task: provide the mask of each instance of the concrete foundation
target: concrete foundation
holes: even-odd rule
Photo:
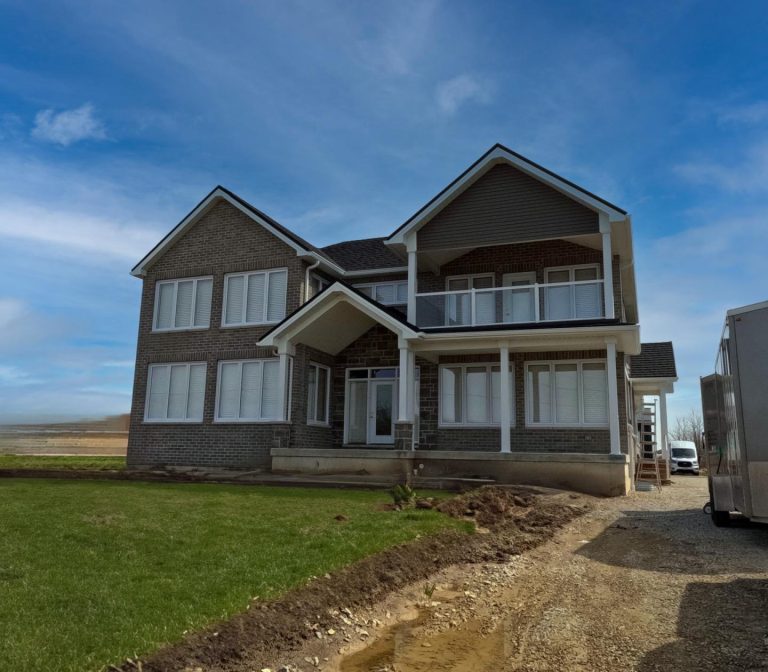
[[[275,449],[271,451],[273,473],[338,474],[378,475],[405,479],[409,475],[416,474],[427,477],[451,476],[456,477],[489,477],[501,484],[527,484],[572,490],[600,496],[618,496],[627,494],[630,489],[629,461],[626,455],[546,453],[473,453],[454,451],[419,451],[355,449]]]

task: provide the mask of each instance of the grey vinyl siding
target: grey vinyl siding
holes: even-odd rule
[[[598,216],[595,212],[517,169],[505,164],[500,164],[491,169],[473,185],[446,206],[418,231],[418,249],[424,251],[556,238],[599,232]]]

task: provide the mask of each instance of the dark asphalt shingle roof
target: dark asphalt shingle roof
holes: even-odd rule
[[[404,267],[407,263],[384,244],[385,237],[379,237],[359,240],[344,241],[321,248],[322,252],[347,271]]]
[[[640,355],[630,356],[630,378],[676,378],[677,376],[673,345],[671,341],[665,342],[642,343]]]

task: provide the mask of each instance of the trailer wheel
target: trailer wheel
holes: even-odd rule
[[[718,527],[726,527],[730,526],[731,522],[730,513],[727,511],[718,511],[712,505],[711,512],[711,517],[714,524]]]

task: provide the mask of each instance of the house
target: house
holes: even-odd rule
[[[500,482],[538,483],[604,494],[622,494],[630,489],[635,397],[628,356],[641,354],[630,218],[626,211],[500,145],[495,145],[389,236],[316,247],[223,187],[214,188],[131,272],[144,281],[128,457],[129,467],[188,466],[303,472],[490,476]]]

